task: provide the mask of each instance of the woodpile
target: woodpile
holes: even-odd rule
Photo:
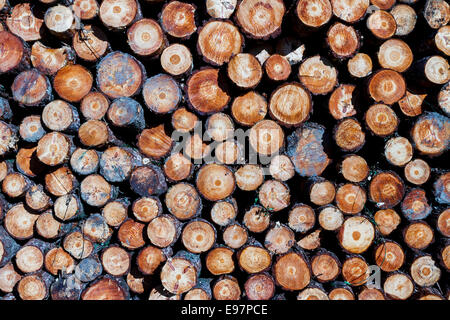
[[[272,300],[437,300],[450,299],[450,180],[448,151],[450,142],[450,6],[446,0],[238,0],[177,1],[125,0],[14,1],[0,1],[0,300],[126,300]]]

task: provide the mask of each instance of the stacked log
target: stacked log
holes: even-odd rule
[[[119,300],[138,299],[161,300],[408,300],[449,299],[450,242],[450,176],[447,156],[450,142],[450,73],[449,62],[450,6],[443,0],[395,1],[381,0],[231,0],[183,1],[107,0],[41,1],[37,7],[32,1],[0,0],[0,300]]]

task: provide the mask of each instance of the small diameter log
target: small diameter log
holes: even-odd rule
[[[241,269],[250,274],[262,272],[268,269],[272,262],[271,256],[269,251],[257,245],[249,245],[242,249],[238,252],[237,257],[238,262]]]
[[[54,5],[56,6],[49,7],[46,11],[44,17],[44,22],[48,30],[57,35],[58,36],[62,36],[69,35],[73,29],[75,20],[74,14],[72,9],[63,5]]]
[[[88,149],[78,148],[71,154],[70,165],[74,172],[80,175],[87,175],[95,173],[97,171],[99,164],[99,156],[97,152],[92,149]]]
[[[225,247],[218,247],[209,251],[206,257],[206,267],[211,274],[216,275],[228,274],[234,271],[235,267],[233,259],[233,255],[234,251],[232,249]]]
[[[370,275],[369,266],[363,257],[357,255],[353,255],[345,259],[343,263],[341,273],[342,271],[342,276],[344,280],[352,286],[360,286],[366,283],[368,278]]]
[[[237,223],[233,223],[226,227],[223,233],[223,240],[225,244],[226,245],[230,247],[230,248],[237,249],[241,248],[246,242],[247,244],[248,237],[248,233],[245,227],[243,227]]]
[[[399,122],[400,122],[395,112],[389,106],[382,104],[374,104],[368,109],[365,115],[365,121],[367,126],[371,131],[374,134],[378,136],[385,137],[390,135],[394,133],[397,129]]]
[[[342,287],[338,287],[331,290],[328,295],[329,300],[355,300],[355,296],[350,286],[343,286]]]
[[[371,4],[379,8],[380,9],[384,10],[388,10],[397,2],[394,0],[370,0]]]
[[[447,222],[450,221],[450,208],[447,208],[439,214],[436,225],[439,232],[446,237],[449,237],[450,233],[450,223]]]
[[[337,230],[340,228],[344,221],[344,217],[342,212],[338,208],[331,205],[328,205],[321,209],[320,210],[318,217],[318,221],[321,227],[326,230],[333,231]]]
[[[379,39],[388,39],[392,37],[395,33],[397,27],[396,22],[392,14],[386,11],[382,10],[377,10],[370,14],[371,15],[367,18],[367,22],[366,24],[367,28],[371,31],[374,36]]]
[[[193,113],[189,111],[185,108],[178,108],[172,115],[172,119],[171,123],[174,129],[177,131],[183,132],[183,133],[192,131],[194,129],[198,122],[198,117]]]
[[[166,159],[163,167],[164,173],[168,180],[174,182],[180,181],[189,178],[191,175],[193,170],[193,166],[190,160],[185,157],[182,153],[173,153]]]
[[[162,262],[166,261],[166,257],[161,249],[151,246],[147,246],[139,251],[136,261],[138,268],[141,273],[145,275],[151,275],[155,273],[155,272]]]
[[[0,52],[0,73],[6,73],[14,70],[19,69],[25,60],[26,53],[24,44],[20,38],[9,32],[5,31],[0,31],[0,40],[2,44],[2,49]]]
[[[59,271],[60,271],[66,274],[69,274],[73,272],[75,267],[75,261],[62,247],[57,247],[52,249],[46,253],[44,261],[45,269],[53,275],[57,275]]]
[[[130,55],[119,51],[115,51],[104,57],[97,66],[97,78],[96,78],[98,89],[110,98],[129,97],[138,93],[145,78],[145,70],[142,64],[136,59]]]
[[[349,181],[355,183],[364,181],[368,177],[369,173],[369,168],[367,163],[365,159],[357,155],[347,155],[342,162],[340,166],[340,171],[344,178]]]
[[[279,0],[270,1],[268,0],[259,1],[255,0],[243,0],[238,5],[235,16],[236,22],[250,38],[261,39],[266,39],[277,36],[281,31],[282,20],[285,13],[285,7],[283,1]]]
[[[371,78],[369,82],[369,93],[372,99],[377,102],[381,102],[389,105],[393,104],[398,101],[405,95],[406,91],[406,86],[404,78],[400,74],[395,71],[391,70],[383,69],[384,70],[377,71]]]
[[[405,95],[402,99],[398,101],[398,104],[403,114],[404,114],[409,117],[414,117],[419,115],[422,114],[422,104],[427,95],[428,94],[412,94],[412,93],[408,91],[407,90]]]
[[[385,209],[391,208],[397,205],[402,200],[405,191],[405,187],[402,180],[398,175],[393,172],[385,171],[387,172],[381,172],[375,175],[372,179],[370,183],[369,190],[369,197],[375,204],[378,208]]]
[[[91,174],[85,178],[81,183],[80,188],[81,196],[82,200],[86,202],[89,206],[101,207],[107,203],[114,195],[115,190],[101,175],[95,174]]]
[[[14,126],[2,121],[0,121],[0,155],[2,156],[12,151],[18,150],[17,149],[17,128]]]
[[[386,295],[395,300],[405,300],[409,298],[413,293],[414,289],[414,285],[410,277],[403,273],[397,272],[388,276],[383,284],[383,288]]]
[[[449,81],[450,77],[450,67],[447,59],[437,55],[429,56],[415,62],[411,68],[410,75],[411,73],[411,77],[418,76],[421,78],[417,79],[413,78],[416,82],[415,87],[419,87],[415,90],[420,90],[424,87],[431,87],[444,84]]]
[[[92,62],[96,61],[105,55],[109,47],[109,44],[104,33],[98,28],[94,26],[88,25],[83,27],[80,31],[74,34],[72,42],[72,46],[77,56],[86,61]]]
[[[309,197],[311,202],[319,206],[322,206],[331,203],[334,199],[336,194],[336,190],[334,184],[327,180],[323,179],[318,179],[312,181],[309,191]],[[340,200],[336,199],[337,203]]]
[[[163,49],[166,45],[166,40],[164,36],[163,32],[159,24],[155,20],[151,19],[141,19],[133,24],[127,31],[128,43],[132,51],[138,55],[143,56],[152,56],[160,54]]]
[[[364,287],[358,295],[358,300],[385,300],[384,293],[380,289]]]
[[[25,197],[25,200],[28,207],[33,210],[39,212],[41,212],[47,209],[51,206],[53,205],[53,201],[51,199],[44,190],[43,186],[39,184],[36,184],[27,190]]]
[[[350,23],[354,23],[358,21],[364,17],[369,6],[369,1],[367,0],[348,1],[344,0],[331,0],[333,10],[333,14],[340,19],[346,22]]]
[[[363,78],[371,74],[372,72],[372,61],[369,55],[368,55],[364,53],[357,53],[354,57],[348,60],[347,67],[348,71],[353,77],[358,78]]]
[[[137,145],[140,151],[145,155],[153,159],[159,159],[167,155],[170,151],[173,145],[173,140],[165,132],[163,123],[159,126],[152,128],[143,130],[138,137]]]
[[[285,290],[292,291],[296,290],[300,290],[306,287],[310,282],[311,276],[308,265],[304,257],[299,253],[293,252],[289,252],[277,258],[277,260],[273,266],[273,275],[277,284]]]
[[[173,217],[169,215],[162,215],[155,218],[148,224],[147,231],[147,235],[149,239],[152,244],[158,247],[163,248],[167,247],[173,244],[178,238],[181,231],[181,227],[179,221]]]
[[[55,90],[61,98],[71,102],[78,102],[91,90],[93,82],[93,78],[90,72],[84,67],[80,65],[76,64],[74,65],[69,65],[64,67],[57,72],[55,77],[53,81],[53,85]]]
[[[354,184],[347,183],[342,185],[337,189],[336,194],[336,204],[341,211],[347,214],[355,214],[361,212],[365,205],[366,201],[366,193],[364,189],[358,185]]]
[[[132,210],[133,214],[138,221],[145,222],[149,222],[162,213],[162,205],[158,197],[142,197],[134,201],[132,205]]]
[[[194,253],[200,253],[208,251],[214,244],[216,239],[216,231],[212,224],[211,224],[205,220],[198,219],[190,222],[185,226],[181,235],[181,239],[183,244],[188,251]]]
[[[140,10],[139,3],[135,0],[104,0],[101,4],[99,10],[99,15],[100,19],[105,26],[111,29],[121,29],[125,28],[131,24],[132,22],[140,17]]]
[[[38,274],[28,275],[22,278],[17,285],[17,291],[19,295],[22,300],[42,300],[46,299],[48,295],[49,285],[52,280],[47,273],[36,273]]]
[[[261,155],[265,156],[269,156],[274,154],[280,151],[284,144],[284,133],[281,127],[275,122],[271,120],[261,120],[253,126],[250,130],[250,134],[249,138],[250,144],[254,151]]]
[[[427,223],[420,221],[414,222],[408,225],[403,232],[403,239],[406,245],[411,248],[418,250],[422,250],[426,248],[433,242],[434,238],[434,231]]]
[[[89,20],[94,18],[98,15],[99,11],[99,6],[97,0],[74,0],[73,3],[72,8],[74,12],[74,14],[82,20]]]
[[[405,254],[401,246],[396,243],[392,241],[386,241],[378,245],[375,249],[375,259],[376,263],[383,271],[388,272],[392,272],[397,270],[401,268],[405,261]]]
[[[355,152],[361,149],[365,143],[365,133],[360,123],[354,118],[345,118],[336,125],[334,129],[334,139],[338,147],[340,147],[343,151],[348,152]]]
[[[253,55],[246,53],[238,53],[231,58],[228,64],[227,68],[227,72],[228,76],[238,87],[247,89],[256,87],[259,83],[262,77],[262,70],[261,66],[259,62]]]
[[[293,83],[289,84],[285,84],[277,88],[271,95],[269,103],[269,115],[283,125],[288,127],[291,126],[298,126],[309,118],[309,115],[312,110],[312,99],[308,92],[298,83]]]
[[[240,300],[241,296],[241,291],[238,280],[234,277],[230,276],[221,276],[215,283],[212,288],[213,292],[213,296],[215,300]]]
[[[409,220],[421,220],[426,218],[430,214],[432,209],[428,202],[425,191],[419,188],[414,188],[409,191],[405,196],[401,204],[402,214]]]
[[[105,276],[91,283],[82,293],[81,298],[83,300],[127,300],[128,294],[120,283],[116,279]]]
[[[36,155],[41,162],[49,166],[55,166],[64,163],[68,159],[70,152],[71,146],[71,142],[68,137],[60,133],[56,132],[52,132],[45,135],[39,140],[36,151]]]
[[[289,62],[285,57],[278,54],[272,54],[264,63],[264,69],[266,73],[268,78],[273,81],[282,81],[287,80],[291,73],[291,66]]]
[[[202,209],[202,202],[200,197],[198,193],[194,187],[190,184],[186,183],[178,183],[178,184],[171,186],[168,190],[165,197],[165,203],[170,213],[180,220],[187,220],[199,215]]]
[[[138,102],[133,99],[127,97],[123,97],[117,99],[113,101],[108,109],[107,114],[108,119],[114,126],[119,127],[125,127],[133,129],[137,131],[143,130],[145,126],[144,111],[142,107]]]
[[[416,149],[421,153],[431,156],[437,156],[443,153],[448,147],[450,141],[449,137],[450,133],[450,123],[449,119],[442,115],[434,112],[430,113],[427,113],[421,116],[415,123],[412,129],[411,134]]]
[[[36,69],[29,69],[31,70],[24,71],[17,75],[11,87],[12,92],[14,100],[20,104],[26,106],[37,106],[43,104],[52,99],[51,89],[51,85],[47,77],[42,74]]]
[[[22,148],[17,152],[16,157],[16,166],[19,172],[24,174],[29,177],[35,177],[44,171],[44,167],[38,159],[36,152],[37,147],[33,147],[31,148]]]
[[[389,11],[394,18],[397,25],[395,35],[400,36],[406,36],[410,34],[414,30],[416,23],[417,19],[417,15],[415,11],[411,6],[404,4],[399,4],[395,6]]]
[[[41,117],[37,115],[31,115],[33,116],[28,116],[23,119],[20,125],[19,130],[20,137],[24,140],[28,142],[36,142],[40,140],[44,135],[46,133],[41,123]]]
[[[207,164],[199,169],[196,179],[196,185],[198,190],[202,196],[206,199],[210,201],[215,201],[219,200],[224,199],[232,194],[235,188],[236,182],[233,172],[227,167],[223,165],[215,164]]]
[[[295,236],[293,231],[289,227],[276,223],[274,227],[268,230],[264,241],[264,245],[271,253],[278,254],[283,254],[287,252],[295,243]]]
[[[129,203],[127,199],[121,199],[109,202],[102,208],[102,215],[109,226],[114,227],[119,227],[127,219],[128,215],[128,207]]]
[[[22,3],[15,5],[12,9],[11,13],[6,20],[6,24],[9,30],[14,34],[20,37],[25,41],[31,41],[40,40],[41,38],[40,30],[43,24],[43,20],[38,18],[33,14],[30,3]]]
[[[255,125],[258,121],[263,120],[267,112],[267,104],[266,100],[263,96],[253,90],[247,93],[234,99],[231,108],[231,112],[233,117],[236,122],[242,125],[246,126],[250,126]]]
[[[19,173],[11,173],[6,176],[2,182],[2,192],[10,198],[15,198],[22,197],[32,185],[31,181],[25,176]]]
[[[450,84],[447,83],[447,84],[442,87],[438,95],[438,103],[440,108],[446,115],[450,115]]]
[[[29,239],[33,236],[34,232],[34,227],[35,223],[39,216],[31,213],[26,209],[22,203],[19,203],[10,208],[6,213],[4,219],[4,226],[6,231],[15,239],[22,240]],[[3,244],[3,239],[2,241],[3,247],[6,247],[9,243]]]
[[[205,125],[208,136],[214,140],[218,142],[228,140],[233,138],[234,132],[234,124],[231,118],[226,114],[219,112],[208,117]]]
[[[107,143],[110,139],[110,132],[108,127],[105,122],[98,120],[88,120],[81,125],[78,131],[78,136],[82,144],[88,147],[97,147],[102,146]]]
[[[130,250],[134,250],[144,246],[145,244],[143,233],[144,227],[145,229],[145,224],[137,222],[131,219],[129,219],[120,225],[117,235],[119,241],[122,246]]]
[[[344,119],[342,118],[354,116],[357,112],[353,104],[353,92],[356,86],[348,84],[343,84],[336,88],[330,96],[328,104],[329,111],[333,118],[337,120]]]
[[[229,61],[232,56],[241,52],[243,45],[243,38],[238,29],[238,28],[228,21],[213,20],[208,22],[202,27],[199,30],[197,46],[198,51],[205,61],[216,66],[220,66]]]
[[[42,73],[48,75],[53,75],[57,73],[57,71],[64,67],[68,63],[73,60],[72,53],[70,47],[64,46],[60,48],[50,48],[44,45],[40,42],[36,41],[33,45],[31,49],[31,53],[30,57],[32,65],[38,70]]]
[[[194,110],[200,114],[209,114],[222,111],[230,101],[230,97],[219,82],[219,69],[207,68],[195,72],[194,72],[190,78],[186,81],[187,91],[187,98],[190,105]],[[209,37],[207,41],[211,41]]]
[[[316,55],[305,60],[300,66],[298,75],[301,83],[314,95],[324,95],[332,91],[337,84],[337,70],[327,61],[323,57]]]
[[[440,253],[440,257],[441,263],[446,270],[449,271],[450,269],[450,245],[447,244],[445,247],[441,248]]]
[[[320,287],[322,286],[313,285],[309,287],[300,292],[297,296],[297,300],[329,300],[327,295],[325,291]]]
[[[63,279],[58,278],[51,284],[50,289],[50,295],[52,300],[79,300],[81,296],[82,291],[85,286],[75,275],[72,274]]]
[[[220,226],[226,226],[230,224],[236,217],[238,213],[238,208],[236,200],[233,197],[228,199],[222,200],[214,203],[211,209],[211,220],[216,224]]]
[[[73,106],[62,100],[54,100],[46,105],[42,112],[41,118],[45,126],[52,131],[76,132],[80,125],[80,120],[79,115],[77,109]]]
[[[275,290],[275,283],[273,277],[266,273],[260,273],[262,274],[251,275],[247,280],[244,285],[245,293],[249,300],[270,300],[274,296]]]
[[[234,12],[236,8],[237,2],[237,0],[206,0],[206,8],[207,12],[211,17],[219,19],[229,19]]]
[[[382,68],[391,69],[398,72],[403,72],[407,70],[410,66],[413,60],[413,53],[407,43],[401,40],[397,39],[391,39],[386,41],[379,47],[378,56],[378,60]]]
[[[262,207],[258,205],[253,205],[250,209],[246,211],[243,218],[243,222],[246,228],[250,231],[254,233],[260,233],[264,231],[269,227],[270,221],[270,215],[266,213]]]
[[[9,104],[8,100],[4,98],[0,97],[0,119],[3,120],[11,120],[13,113]]]
[[[312,1],[304,0],[299,0],[296,5],[295,14],[301,24],[300,23],[300,28],[307,32],[310,30],[313,31],[325,25],[331,18],[333,13],[333,9],[331,4],[329,0],[316,0]]]
[[[288,223],[289,227],[293,230],[297,232],[305,233],[309,231],[310,229],[314,227],[316,220],[315,214],[313,209],[309,205],[303,204],[295,204],[289,212]]]
[[[170,113],[176,109],[181,99],[182,94],[180,88],[178,84],[171,76],[164,74],[158,74],[146,80],[143,86],[142,94],[146,105],[150,111],[160,114]]]
[[[430,255],[425,255],[415,259],[411,265],[410,269],[410,273],[412,278],[416,284],[422,287],[427,287],[435,285],[440,279],[441,275],[441,271],[437,265],[436,267],[436,263]]]
[[[338,239],[343,249],[351,253],[359,254],[365,252],[371,245],[374,239],[375,233],[375,229],[372,223],[367,219],[360,216],[350,217],[351,218],[346,219],[339,231]]]
[[[12,293],[17,283],[21,280],[22,276],[18,273],[16,272],[12,263],[7,263],[4,267],[0,268],[0,291],[4,292],[5,293]]]
[[[85,282],[93,280],[91,277],[93,273],[96,274],[97,264],[95,263],[93,258],[86,259],[93,251],[93,245],[91,241],[84,237],[84,236],[81,232],[76,230],[76,231],[69,233],[65,237],[63,241],[63,247],[70,255],[76,259],[85,259],[86,261],[81,261],[75,269],[75,274],[81,281]],[[84,268],[90,266],[94,267],[92,271],[89,271],[90,275],[88,276],[86,268]],[[85,279],[89,276],[89,280]],[[93,261],[89,261],[92,259]],[[101,264],[99,267],[101,268]]]
[[[196,6],[192,4],[175,1],[171,1],[163,7],[161,14],[161,25],[164,31],[171,36],[175,38],[188,39],[197,29],[195,21],[195,14]]]
[[[329,29],[327,33],[327,43],[330,48],[333,55],[339,59],[344,59],[352,57],[357,51],[361,45],[360,41],[360,37],[357,31],[351,26],[347,26],[339,22],[332,25]]]
[[[450,26],[444,26],[440,28],[439,28],[438,32],[435,34],[434,41],[436,47],[443,53],[448,56],[450,56],[450,45],[448,44],[448,40],[450,37]]]
[[[101,92],[92,91],[86,95],[82,100],[80,104],[80,110],[82,114],[86,119],[91,120],[98,120],[102,119],[105,115],[109,106],[109,101]]]
[[[130,182],[131,189],[136,193],[142,197],[152,196],[153,194],[158,195],[165,193],[167,190],[167,185],[163,174],[160,168],[156,166],[150,164],[145,166],[141,166],[134,169],[129,180]]]
[[[375,213],[374,218],[374,220],[376,224],[378,229],[382,235],[387,236],[395,230],[396,230],[401,221],[401,218],[394,210],[390,209],[382,209],[384,210],[379,210]]]
[[[122,276],[128,272],[131,263],[129,254],[123,249],[117,246],[113,246],[106,248],[103,252],[101,256],[101,260],[104,270],[109,274],[113,276]]]
[[[270,173],[272,177],[276,179],[281,181],[285,181],[289,180],[294,177],[295,173],[295,168],[289,157],[285,155],[275,155],[271,160],[271,162],[269,168]]]
[[[256,165],[247,164],[239,168],[235,173],[235,177],[237,186],[242,190],[247,191],[254,191],[263,183],[264,179],[264,171],[260,166]]]
[[[107,242],[111,237],[113,232],[106,222],[103,216],[99,214],[91,214],[84,222],[82,225],[82,234],[86,236],[90,240],[96,243],[100,243],[101,244]]]
[[[16,243],[16,241],[10,236],[9,231],[1,226],[0,229],[0,266],[4,266],[5,265],[15,256],[16,252],[20,249],[20,245]]]
[[[189,48],[181,44],[172,44],[163,50],[160,58],[160,62],[163,69],[168,73],[174,76],[179,76],[190,73],[193,67],[193,58]]]
[[[35,272],[39,270],[43,267],[44,263],[44,255],[41,249],[35,246],[25,246],[20,249],[16,254],[16,264],[19,270],[24,273],[30,273]]]
[[[447,24],[450,20],[450,5],[446,1],[438,0],[427,0],[424,9],[423,14],[425,19],[430,27],[434,29],[437,29]]]
[[[160,275],[161,281],[165,289],[174,294],[181,294],[190,290],[197,284],[199,271],[201,267],[200,262],[200,258],[198,255],[190,254],[184,251],[179,251],[176,257],[167,260],[167,261],[162,268]]]
[[[281,210],[289,206],[290,202],[290,191],[289,187],[285,183],[275,180],[266,180],[260,188],[258,193],[258,197],[260,202],[267,210],[276,212]]]
[[[66,228],[71,226],[68,224],[63,226],[59,221],[55,219],[50,209],[49,210],[39,215],[36,221],[35,226],[36,231],[39,236],[45,239],[52,240],[58,238],[64,234]]]
[[[410,142],[406,138],[402,137],[395,137],[388,140],[385,145],[385,150],[384,154],[388,162],[396,166],[403,166],[407,163],[412,159],[413,152],[413,148]]]

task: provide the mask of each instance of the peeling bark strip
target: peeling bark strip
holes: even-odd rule
[[[72,0],[0,1],[0,300],[390,300],[447,300],[450,265],[450,178],[448,155],[450,136],[450,72],[449,63],[450,7],[447,0],[205,0]]]

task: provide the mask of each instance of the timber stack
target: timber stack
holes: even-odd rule
[[[450,176],[449,167],[450,121],[450,4],[444,0],[204,0],[108,0],[30,1],[0,0],[0,300],[115,300],[138,299],[163,300],[407,300],[450,300]]]

